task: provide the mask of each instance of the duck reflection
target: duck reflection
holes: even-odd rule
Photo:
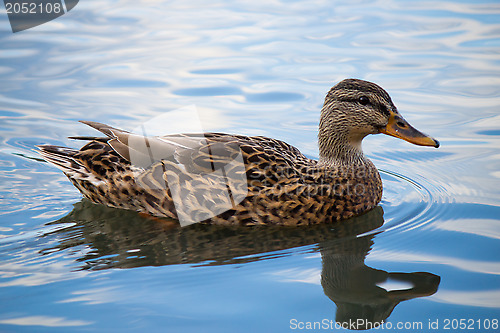
[[[366,329],[387,319],[395,307],[402,301],[435,294],[441,279],[434,274],[423,272],[404,273],[383,271],[366,266],[364,261],[374,243],[375,233],[362,235],[383,225],[383,209],[379,207],[363,215],[343,223],[302,227],[265,226],[261,227],[245,227],[196,224],[181,228],[173,221],[143,217],[135,212],[110,208],[84,200],[76,204],[72,212],[51,224],[60,227],[43,237],[57,237],[56,246],[42,251],[47,253],[79,246],[86,246],[91,249],[80,256],[77,260],[83,263],[82,269],[95,270],[111,268],[129,268],[147,266],[158,266],[175,264],[218,265],[243,263],[283,256],[296,252],[298,247],[307,246],[304,251],[320,252],[322,260],[321,282],[324,292],[337,306],[336,323],[358,321],[357,329]],[[387,281],[398,281],[409,285],[407,289],[388,291],[379,285]]]
[[[400,272],[388,272],[372,268],[365,265],[364,261],[373,244],[374,234],[357,238],[353,235],[351,236],[319,243],[322,260],[321,282],[325,294],[337,305],[336,322],[347,328],[366,329],[376,327],[385,321],[400,302],[419,297],[430,296],[437,291],[440,281],[440,277],[431,273],[423,272],[404,273]],[[379,285],[387,282],[395,282],[409,287],[405,289],[388,291]]]

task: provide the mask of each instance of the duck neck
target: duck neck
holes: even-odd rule
[[[338,146],[334,149],[322,150],[320,145],[320,152],[319,163],[324,165],[339,166],[349,166],[362,165],[366,164],[366,158],[363,153],[360,147],[353,146],[349,145]],[[332,140],[335,142],[340,142],[338,141]]]
[[[342,126],[342,123],[336,124],[325,124],[320,122],[320,126],[318,138],[319,146],[319,163],[324,165],[339,166],[348,166],[365,165],[367,160],[363,153],[361,145],[363,137],[355,137],[349,134],[346,126]]]

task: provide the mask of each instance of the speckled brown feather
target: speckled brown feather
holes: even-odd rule
[[[265,137],[236,135],[217,133],[167,135],[160,137],[145,137],[95,122],[82,122],[104,133],[106,138],[82,137],[76,139],[92,140],[79,150],[53,146],[39,146],[43,157],[61,169],[81,192],[90,200],[110,206],[183,220],[188,210],[188,217],[195,221],[228,225],[304,225],[330,222],[353,217],[373,208],[381,201],[382,183],[377,169],[361,152],[361,141],[366,135],[380,133],[380,129],[387,125],[391,113],[396,114],[397,110],[387,93],[375,84],[363,80],[348,79],[339,83],[328,92],[322,109],[318,137],[320,157],[319,161],[308,159],[296,148],[282,141]],[[244,181],[228,184],[228,175],[233,178],[243,177]],[[243,168],[231,162],[240,155],[242,160]],[[184,206],[179,210],[178,201],[173,199],[181,198]],[[359,102],[361,96],[369,100],[369,104]],[[137,146],[136,142],[142,142],[144,147]],[[224,170],[220,175],[216,170]]]
[[[91,201],[113,207],[129,209],[148,213],[157,216],[177,217],[175,206],[166,181],[166,173],[175,174],[183,184],[182,189],[188,193],[194,187],[211,191],[215,184],[209,182],[205,183],[191,177],[193,173],[210,171],[210,164],[224,164],[226,159],[241,151],[245,165],[248,193],[245,199],[238,205],[204,222],[223,224],[242,224],[247,225],[264,224],[297,225],[323,223],[352,217],[372,208],[380,201],[382,189],[377,169],[370,163],[361,167],[352,167],[351,170],[319,164],[314,160],[308,159],[295,148],[281,141],[264,137],[252,137],[212,133],[207,133],[204,137],[204,143],[190,156],[192,163],[188,168],[182,168],[180,164],[169,160],[164,160],[154,163],[147,169],[143,170],[133,166],[130,161],[122,157],[106,142],[92,141],[84,146],[78,151],[72,151],[65,148],[50,146],[41,146],[42,154],[45,158],[56,155],[63,155],[74,165],[79,165],[80,175],[85,173],[86,177],[74,176],[75,172],[65,172],[76,187]],[[233,150],[233,154],[222,154],[217,156],[207,154],[206,148],[220,145],[228,151]],[[218,203],[215,197],[211,202],[197,202],[200,208],[211,209]]]

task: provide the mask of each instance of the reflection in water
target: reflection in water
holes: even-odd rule
[[[357,322],[357,329],[368,329],[377,326],[385,321],[400,302],[414,298],[433,295],[437,290],[440,282],[440,277],[431,273],[423,272],[404,273],[396,272],[391,273],[365,266],[364,259],[372,247],[374,234],[357,238],[353,235],[350,237],[327,241],[319,244],[323,263],[323,267],[321,275],[321,281],[325,294],[337,304],[336,322],[341,323]],[[409,286],[409,288],[389,291],[378,285],[389,281],[399,282]]]
[[[358,326],[358,330],[368,328],[373,323],[379,323],[387,319],[397,304],[402,301],[434,294],[437,290],[440,280],[438,276],[427,272],[404,273],[392,273],[367,267],[363,261],[373,246],[375,234],[357,236],[380,227],[383,223],[383,209],[379,207],[346,223],[300,227],[267,226],[259,227],[224,226],[195,224],[180,229],[173,221],[145,218],[134,212],[110,208],[84,200],[76,204],[72,212],[51,224],[62,227],[42,237],[57,237],[56,247],[43,250],[42,254],[80,246],[88,246],[91,250],[85,251],[77,260],[83,263],[82,269],[93,270],[179,264],[216,265],[243,263],[285,256],[295,247],[311,245],[314,252],[320,251],[323,264],[321,282],[324,292],[337,306],[336,321],[341,323],[363,319],[365,326]],[[377,285],[390,280],[398,281],[411,285],[406,289],[389,291]]]

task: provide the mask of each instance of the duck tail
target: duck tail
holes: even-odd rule
[[[69,178],[78,179],[87,178],[89,171],[84,165],[80,163],[76,157],[79,151],[71,148],[59,146],[51,145],[38,145],[36,146],[40,151],[40,153],[43,159],[52,164],[64,172]]]

